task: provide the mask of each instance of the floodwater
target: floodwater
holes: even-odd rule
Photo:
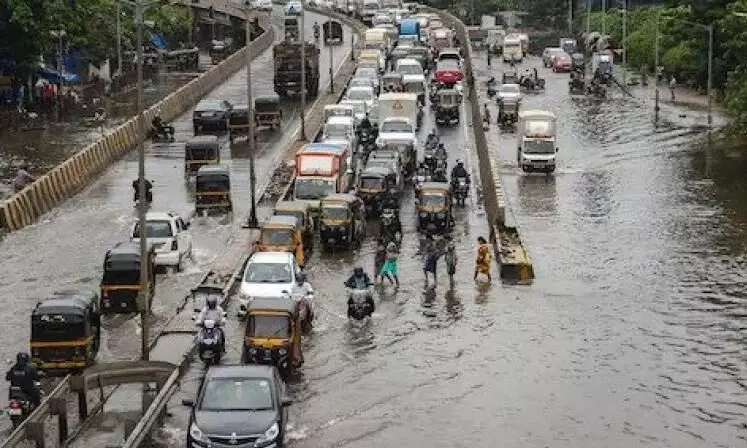
[[[12,358],[18,350],[28,350],[30,313],[37,301],[60,289],[98,289],[103,258],[107,250],[119,241],[128,240],[137,210],[133,207],[131,182],[137,175],[137,154],[133,152],[113,165],[90,186],[42,218],[39,223],[7,235],[0,242],[0,269],[4,274],[0,282],[0,296],[6,301],[0,316],[7,323],[0,351],[0,359]],[[247,151],[237,143],[233,149],[225,135],[221,140],[224,144],[221,161],[230,167],[234,208],[233,215],[195,218],[192,223],[194,261],[178,274],[170,273],[159,278],[153,306],[153,328],[158,329],[171,316],[191,287],[195,286],[227,244],[233,230],[240,226],[249,209],[249,161]],[[189,219],[193,209],[193,182],[185,182],[183,174],[183,143],[192,137],[191,109],[172,123],[176,129],[176,142],[155,144],[146,141],[146,176],[153,181],[153,211],[174,211]],[[300,102],[290,101],[283,104],[284,123],[278,131],[259,131],[256,163],[257,185],[261,186],[269,180],[274,161],[282,147],[299,126]],[[132,359],[139,354],[139,338],[133,338],[140,330],[137,320],[120,316],[106,320],[99,359],[104,361]],[[236,104],[246,103],[246,75],[242,70],[209,94],[209,98],[226,99]],[[272,66],[272,49],[257,58],[252,66],[254,96],[270,94],[273,90],[272,77],[266,75],[267,68]],[[333,49],[334,67],[340,67],[350,46],[348,42]],[[320,58],[320,85],[325,86],[328,81],[329,58]],[[309,13],[307,20],[307,34],[311,36],[314,20],[322,20],[321,16]],[[4,418],[0,422],[0,430],[5,429],[10,422]],[[0,395],[6,392],[4,383]]]
[[[747,384],[745,380],[745,232],[747,228],[743,173],[745,162],[738,149],[707,143],[704,113],[664,107],[658,127],[654,126],[651,105],[611,91],[607,101],[573,100],[568,96],[568,76],[540,69],[547,82],[547,92],[525,97],[523,109],[545,108],[558,114],[560,167],[554,176],[521,174],[515,166],[515,136],[490,130],[489,140],[500,161],[500,169],[513,215],[534,262],[537,279],[531,287],[494,286],[481,295],[471,280],[473,242],[482,220],[459,218],[460,260],[457,294],[449,295],[440,287],[433,303],[424,302],[419,264],[409,257],[415,251],[412,229],[407,233],[401,270],[403,286],[397,293],[386,287],[371,325],[361,330],[350,329],[344,316],[344,291],[339,285],[352,266],[372,264],[371,245],[357,253],[332,257],[315,255],[309,267],[316,289],[320,320],[305,346],[306,364],[291,388],[295,400],[287,439],[291,447],[490,446],[565,447],[744,447],[747,443]],[[171,404],[171,416],[157,446],[185,446],[188,411],[179,405],[180,398],[195,398],[201,368],[196,366]],[[234,323],[230,338],[234,360],[238,357],[241,326]],[[487,79],[484,61],[476,61],[478,82]]]

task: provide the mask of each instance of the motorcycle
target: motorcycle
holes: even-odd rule
[[[446,167],[440,166],[441,165],[437,166],[433,174],[432,178],[434,182],[448,182],[447,172]]]
[[[375,310],[375,307],[371,293],[368,289],[353,289],[349,291],[348,306],[347,314],[349,318],[359,321],[371,316]]]
[[[36,408],[36,407],[24,392],[17,386],[11,386],[9,393],[9,398],[10,396],[7,412],[10,418],[14,429],[18,427]],[[44,393],[39,382],[33,382],[42,397]]]
[[[423,162],[428,168],[430,172],[434,171],[437,165],[437,161],[436,154],[434,150],[429,150],[427,147],[424,153],[423,158]]]
[[[175,131],[173,126],[164,124],[159,128],[151,127],[148,137],[154,142],[175,142],[175,136],[174,138]]]
[[[457,178],[455,184],[455,188],[457,204],[463,207],[466,203],[466,198],[468,197],[469,187],[466,178]]]
[[[385,208],[381,210],[379,226],[380,225],[379,235],[384,239],[385,243],[394,242],[399,247],[402,240],[402,234],[401,223],[395,209],[391,208]]]
[[[364,154],[368,154],[375,149],[375,139],[372,132],[368,130],[360,130],[359,133],[359,146]]]
[[[198,334],[198,351],[200,359],[204,362],[206,366],[217,364],[219,364],[223,353],[222,338],[222,331],[220,327],[216,326],[216,322],[213,320],[204,320],[201,325],[202,329]]]

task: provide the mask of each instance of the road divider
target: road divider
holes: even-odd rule
[[[145,111],[143,122],[133,117],[105,136],[89,145],[0,205],[0,227],[7,232],[15,231],[32,224],[41,216],[88,185],[91,180],[116,160],[145,140],[152,119],[158,112],[166,122],[173,120],[190,108],[204,96],[221,84],[233,74],[246,65],[247,47],[243,47],[232,55],[197,78],[191,81]],[[264,32],[248,46],[254,59],[272,45],[274,38],[273,28],[268,14],[256,15],[259,26]],[[221,6],[222,10],[228,10],[237,13],[231,6]],[[213,0],[211,4],[218,8],[218,4],[226,3]]]
[[[466,27],[460,20],[451,14],[442,10],[426,7],[425,10],[438,14],[443,18],[444,22],[451,24],[457,32],[462,48],[465,64],[464,70],[465,80],[465,85],[471,105],[472,122],[479,168],[479,174],[482,187],[484,204],[491,228],[491,240],[500,268],[501,279],[506,282],[522,284],[529,284],[534,278],[533,266],[516,227],[508,224],[506,218],[508,208],[498,168],[499,164],[497,154],[491,154],[488,147],[485,132],[482,126],[482,116],[471,62],[472,50]]]

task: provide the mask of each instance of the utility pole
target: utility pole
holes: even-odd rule
[[[329,45],[325,42],[328,47],[329,53],[329,92],[334,94],[334,72],[333,68],[334,64],[333,51],[333,46]],[[328,31],[331,35],[332,21],[331,19],[327,21]],[[324,40],[324,33],[322,33],[322,40]]]
[[[590,32],[590,28],[591,8],[591,0],[587,0],[586,3],[587,8],[586,9],[586,31],[587,37]]]
[[[256,211],[256,183],[255,160],[255,120],[254,115],[255,113],[252,86],[251,65],[252,67],[251,23],[250,19],[252,10],[251,6],[247,3],[246,16],[246,71],[247,93],[247,103],[248,135],[247,143],[249,152],[250,172],[250,185],[251,203],[250,214],[247,221],[247,226],[251,228],[258,228],[258,221]]]
[[[117,13],[116,27],[117,37],[117,71],[120,75],[122,72],[122,41],[121,18],[121,1],[117,0]]]
[[[709,129],[712,125],[712,76],[713,54],[713,37],[714,31],[713,24],[707,25],[709,43],[708,44],[708,65],[707,84],[708,106],[708,123]]]
[[[601,33],[603,36],[606,35],[606,0],[602,0],[602,29]]]
[[[138,189],[139,195],[138,212],[140,235],[140,298],[139,308],[141,321],[141,360],[149,361],[149,329],[147,319],[150,309],[148,288],[149,278],[149,269],[150,265],[147,251],[148,243],[146,223],[146,213],[148,205],[146,194],[145,171],[145,147],[142,141],[138,144]],[[143,99],[143,65],[144,61],[143,42],[144,8],[141,0],[136,0],[135,6],[137,60],[137,97],[136,102],[139,132],[140,137],[146,135]]]
[[[659,56],[660,22],[660,10],[657,10],[655,31],[654,54],[655,65],[654,70],[655,102],[654,106],[655,116],[655,122],[658,122],[660,108],[659,105],[659,91],[658,87],[659,63]]]
[[[306,51],[305,28],[305,7],[302,7],[301,11],[300,32],[301,54],[301,79],[300,83],[301,87],[301,130],[300,141],[306,141],[305,117],[306,97],[306,91],[308,83],[306,81]]]
[[[59,78],[59,85],[57,91],[57,109],[59,114],[61,115],[62,109],[62,87],[64,82],[63,73],[64,69],[63,58],[63,38],[66,34],[65,30],[51,30],[50,35],[57,40],[57,48],[56,67]]]
[[[351,36],[350,46],[351,46],[350,54],[351,62],[355,60],[354,52],[355,48],[355,34],[351,29],[350,37]],[[355,14],[352,13],[350,9],[350,0],[346,0],[346,9],[348,13],[355,17]]]
[[[573,36],[573,0],[568,0],[568,28],[569,36]]]
[[[622,44],[623,80],[623,85],[627,87],[627,69],[628,71],[627,62],[627,0],[621,0],[623,5],[622,18]]]

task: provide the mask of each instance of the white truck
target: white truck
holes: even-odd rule
[[[386,93],[379,96],[379,134],[376,141],[377,147],[383,149],[396,150],[400,153],[404,170],[408,174],[414,173],[416,163],[418,142],[417,137],[417,131],[422,114],[418,104],[417,95],[412,93]]]
[[[518,35],[509,35],[505,37],[503,43],[502,58],[504,63],[509,63],[513,60],[515,62],[521,62],[523,59],[523,55],[522,42]]]
[[[517,161],[522,170],[526,172],[538,171],[548,173],[554,172],[556,168],[556,154],[559,150],[556,139],[556,116],[551,112],[540,110],[529,110],[519,113],[519,119]]]

